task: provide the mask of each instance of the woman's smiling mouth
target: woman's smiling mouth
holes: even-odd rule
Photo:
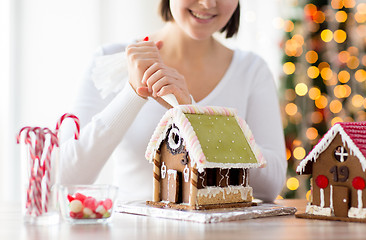
[[[198,19],[202,20],[206,20],[214,18],[217,15],[209,14],[204,14],[192,11],[193,10],[189,10],[189,11],[191,14],[193,16]]]

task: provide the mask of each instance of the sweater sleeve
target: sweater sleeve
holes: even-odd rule
[[[271,73],[267,66],[261,58],[261,64],[259,64],[261,69],[257,71],[257,76],[252,88],[247,111],[247,121],[255,137],[256,142],[259,146],[263,155],[267,162],[266,168],[254,169],[251,170],[250,179],[250,184],[253,188],[255,197],[263,200],[269,202],[273,201],[282,190],[286,177],[287,161],[286,161],[283,129],[280,115],[279,104],[277,96],[276,87]]]
[[[72,113],[79,117],[81,128],[79,141],[72,138],[74,127],[70,123],[66,123],[65,129],[61,130],[66,134],[62,134],[60,150],[60,183],[65,184],[89,184],[94,182],[102,168],[122,139],[124,135],[147,100],[144,99],[137,95],[130,85],[127,79],[124,79],[125,83],[124,88],[114,96],[103,100],[91,79],[91,75],[95,60],[93,61],[81,83],[74,108]],[[95,54],[94,59],[98,56],[105,54],[102,49]]]

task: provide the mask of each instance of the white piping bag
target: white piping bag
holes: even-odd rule
[[[179,104],[176,98],[173,94],[168,94],[161,97],[161,98],[166,102],[173,107],[178,106]]]

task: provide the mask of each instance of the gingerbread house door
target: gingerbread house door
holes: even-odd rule
[[[178,203],[179,199],[179,187],[180,183],[179,179],[179,175],[177,171],[178,170],[173,170],[169,169],[168,172],[168,193],[167,191],[168,195],[167,197],[169,202],[174,203]]]
[[[334,215],[337,217],[348,217],[348,212],[350,203],[349,194],[349,190],[347,187],[341,186],[333,186],[333,201]]]

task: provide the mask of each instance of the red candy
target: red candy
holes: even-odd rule
[[[145,41],[149,41],[149,37],[147,36],[142,40]]]
[[[84,207],[86,207],[94,211],[95,211],[95,210],[97,206],[95,198],[91,197],[87,197],[84,201]]]
[[[80,193],[76,193],[75,195],[75,199],[77,199],[81,201],[83,204],[84,201],[87,197],[84,195]]]
[[[106,218],[110,217],[111,212],[109,210],[112,208],[113,204],[112,200],[108,198],[103,201],[104,200],[101,200],[97,201],[94,197],[88,196],[86,196],[80,193],[76,193],[74,196],[68,195],[67,196],[68,199],[71,204],[72,201],[76,201],[80,204],[81,202],[81,210],[80,212],[72,211],[69,212],[70,217],[75,219],[79,219],[86,218],[84,219],[93,218]],[[70,204],[70,210],[74,207]],[[85,209],[90,209],[86,212]]]
[[[327,187],[329,182],[328,178],[327,177],[323,175],[319,175],[319,177],[318,175],[315,181],[318,187],[322,188],[323,189]]]
[[[103,202],[104,209],[105,208],[107,210],[111,209],[111,208],[113,204],[112,200],[108,198]]]
[[[83,212],[73,213],[75,212],[70,212],[70,217],[72,218],[79,219],[83,218]]]
[[[68,194],[67,197],[68,201],[70,202],[74,200],[75,198]]]
[[[365,182],[363,178],[359,177],[355,177],[352,182],[353,187],[358,190],[363,190],[365,187]]]

